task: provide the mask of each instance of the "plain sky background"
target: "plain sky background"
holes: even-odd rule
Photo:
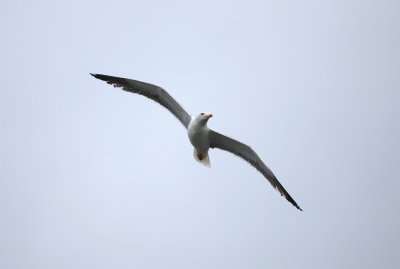
[[[109,1],[6,1],[0,4],[0,73],[0,268],[277,268],[398,268],[400,231],[399,175],[400,153],[400,1]],[[216,116],[208,122],[212,128],[249,144],[255,149],[304,211],[298,211],[275,191],[257,171],[235,156],[214,149],[210,153],[212,168],[208,169],[198,164],[192,156],[192,148],[180,123],[162,107],[141,96],[126,93],[90,76],[90,72],[133,78],[163,86],[191,113],[210,112]]]

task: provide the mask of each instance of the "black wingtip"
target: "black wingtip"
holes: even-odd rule
[[[296,202],[292,201],[294,202],[290,201],[288,202],[291,202],[293,206],[295,206],[298,210],[303,211],[300,207],[301,206],[298,206]]]
[[[289,196],[285,196],[288,201],[295,207],[299,210],[302,211],[303,211],[300,207],[288,193],[286,194]],[[284,195],[282,194],[281,194],[282,196]]]
[[[91,73],[89,74],[96,78],[100,80],[102,80],[108,82],[109,82],[110,79],[120,79],[122,78],[118,78],[105,75],[95,73]]]
[[[298,210],[303,211],[300,207],[294,200],[290,195],[290,194],[286,192],[286,190],[282,187],[284,192],[281,193],[281,196],[284,196],[288,202],[289,201],[294,207],[296,207]]]

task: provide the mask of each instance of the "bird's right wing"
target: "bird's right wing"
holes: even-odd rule
[[[280,183],[273,173],[263,162],[259,157],[255,151],[248,146],[236,140],[221,134],[210,129],[209,134],[210,148],[218,148],[232,153],[240,157],[249,163],[254,167],[261,173],[263,174],[265,178],[269,181],[274,188],[279,191],[281,195],[285,197],[290,203],[298,209],[302,211],[302,210],[293,199]]]
[[[105,81],[115,87],[119,87],[126,91],[139,94],[149,98],[153,100],[163,106],[171,112],[175,117],[179,119],[182,124],[187,128],[191,120],[191,117],[175,99],[163,89],[161,87],[151,84],[135,80],[99,74],[90,74],[96,78]]]

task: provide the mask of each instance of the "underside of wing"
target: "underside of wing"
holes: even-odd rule
[[[248,146],[234,139],[228,137],[212,130],[211,129],[209,134],[210,146],[212,148],[218,148],[232,153],[240,157],[245,160],[258,170],[259,172],[263,174],[265,178],[269,181],[274,188],[279,191],[281,195],[285,197],[290,203],[298,209],[302,211],[302,210],[294,200],[280,183],[272,172],[263,162],[259,157],[254,150],[253,150]]]
[[[139,81],[130,79],[98,74],[90,74],[98,79],[105,81],[115,87],[119,87],[126,91],[139,94],[151,99],[168,109],[175,117],[179,119],[182,124],[187,128],[190,122],[191,117],[183,108],[170,94],[160,87],[155,85]]]

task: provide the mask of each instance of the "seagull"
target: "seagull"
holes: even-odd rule
[[[158,86],[136,80],[99,74],[95,74],[89,73],[96,78],[102,80],[115,87],[118,87],[125,91],[142,95],[157,102],[171,112],[182,124],[187,130],[188,137],[194,148],[194,158],[205,166],[210,167],[210,161],[208,153],[210,148],[217,148],[234,154],[248,162],[262,174],[278,192],[288,200],[293,206],[302,211],[302,210],[281,184],[270,169],[264,163],[254,150],[250,146],[210,129],[207,125],[208,120],[214,116],[209,113],[201,113],[194,117],[188,114],[180,104],[166,91],[162,88]]]

